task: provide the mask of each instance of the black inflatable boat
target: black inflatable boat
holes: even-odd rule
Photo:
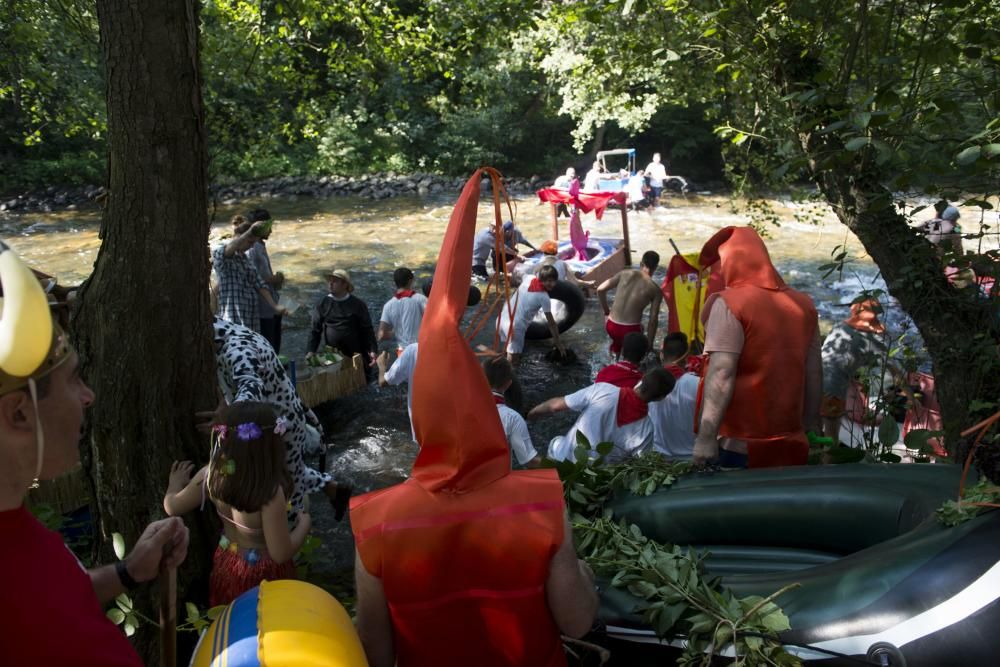
[[[779,635],[790,653],[811,664],[868,664],[900,666],[995,665],[1000,661],[1000,511],[991,511],[954,528],[939,524],[933,513],[945,500],[957,497],[960,468],[947,465],[876,465],[854,464],[730,472],[684,478],[666,490],[647,497],[623,496],[610,503],[615,515],[639,526],[647,537],[711,552],[705,563],[708,573],[717,575],[738,595],[769,595],[794,582],[802,585],[775,600],[790,619],[791,629]],[[618,665],[665,664],[684,640],[660,641],[633,611],[637,601],[626,591],[610,588],[602,593],[601,618]]]

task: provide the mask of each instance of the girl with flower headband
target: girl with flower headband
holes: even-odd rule
[[[234,403],[223,410],[212,430],[212,451],[210,463],[191,478],[193,464],[188,461],[173,463],[163,509],[171,516],[183,514],[204,505],[206,496],[212,501],[223,524],[223,534],[214,555],[210,583],[210,606],[224,605],[265,580],[295,578],[293,557],[301,547],[311,526],[310,514],[299,512],[296,525],[290,530],[286,517],[288,498],[292,488],[292,481],[285,462],[285,445],[281,437],[285,425],[269,403],[243,401]]]

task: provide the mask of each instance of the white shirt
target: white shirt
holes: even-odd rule
[[[650,176],[650,183],[652,187],[662,187],[665,179],[667,178],[667,173],[665,167],[662,162],[652,162],[645,168],[645,175]]]
[[[398,298],[394,297],[387,302],[383,308],[379,321],[392,327],[393,334],[401,348],[417,342],[420,327],[428,299],[422,294],[416,293],[411,296],[404,298]]]
[[[649,417],[653,424],[654,436],[653,446],[659,452],[671,458],[691,458],[695,439],[694,426],[694,417],[697,393],[700,380],[698,376],[691,373],[684,373],[676,382],[674,388],[668,396],[662,400],[650,403],[649,408]]]
[[[597,383],[564,397],[569,409],[582,413],[566,436],[553,438],[550,443],[548,457],[557,460],[572,460],[577,444],[577,431],[584,433],[593,448],[604,442],[611,442],[615,447],[605,460],[610,463],[618,462],[640,454],[651,446],[653,441],[653,425],[648,416],[619,428],[616,423],[619,387],[605,383]],[[591,456],[596,458],[596,452],[592,448]]]
[[[592,169],[586,174],[583,186],[583,191],[591,192],[599,190],[599,184],[601,173],[598,169]]]
[[[627,185],[627,192],[628,196],[633,202],[642,200],[645,196],[643,191],[644,177],[636,175],[631,177]]]
[[[414,342],[406,346],[402,353],[385,373],[385,381],[391,385],[398,385],[406,382],[408,386],[407,393],[408,414],[410,418],[412,437],[415,441],[415,433],[412,420],[412,384],[417,358],[418,344]]]
[[[533,444],[525,421],[521,415],[511,408],[504,404],[498,404],[497,408],[504,432],[512,454],[512,460],[523,466],[527,465],[537,454]]]
[[[552,313],[551,299],[545,290],[534,292],[528,291],[535,276],[527,276],[516,292],[510,296],[510,308],[517,307],[514,316],[514,331],[523,333],[536,314],[540,310],[544,313]],[[499,321],[501,335],[505,337],[510,325],[507,304],[501,306]]]

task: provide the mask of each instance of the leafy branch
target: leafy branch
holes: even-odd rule
[[[776,633],[789,629],[788,619],[773,600],[799,584],[790,585],[765,598],[754,596],[739,598],[721,586],[718,577],[704,577],[702,563],[707,554],[673,545],[661,544],[646,537],[638,526],[615,518],[603,504],[617,492],[626,491],[639,496],[648,496],[691,471],[691,463],[670,461],[656,454],[647,454],[618,464],[604,465],[604,459],[612,450],[611,443],[601,443],[593,449],[581,435],[572,461],[548,462],[559,470],[571,516],[578,554],[601,576],[609,579],[611,586],[626,589],[640,600],[635,610],[658,636],[666,639],[687,638],[680,665],[709,665],[713,656],[730,647],[735,650],[736,665],[798,665],[798,660],[785,651]]]
[[[938,520],[948,526],[957,526],[976,517],[984,508],[993,507],[1000,507],[1000,486],[994,485],[987,479],[983,477],[973,486],[966,489],[963,496],[957,500],[946,501],[936,512]]]

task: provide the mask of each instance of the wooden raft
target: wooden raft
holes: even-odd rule
[[[367,383],[365,374],[363,357],[359,354],[355,354],[351,359],[344,359],[338,363],[325,367],[310,368],[312,375],[298,381],[297,388],[298,393],[305,405],[311,408],[323,403],[351,394],[365,387]]]

